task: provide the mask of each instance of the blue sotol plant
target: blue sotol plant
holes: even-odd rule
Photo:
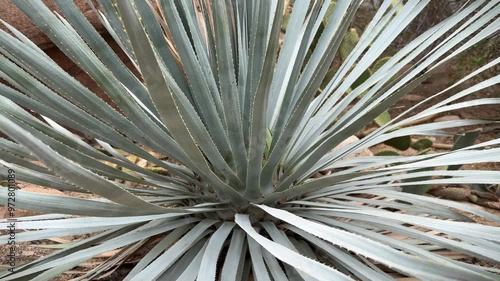
[[[367,69],[372,69],[388,46],[430,0],[385,1],[336,71],[324,80],[362,0],[319,1],[295,0],[284,37],[280,39],[284,0],[180,0],[98,0],[94,11],[130,60],[136,73],[126,66],[70,0],[55,0],[62,14],[53,13],[39,0],[12,0],[72,60],[94,80],[115,106],[109,105],[67,73],[22,34],[3,22],[13,33],[0,31],[0,77],[7,82],[0,85],[0,130],[9,137],[0,139],[1,176],[14,169],[18,180],[72,193],[63,196],[17,191],[16,207],[47,213],[18,219],[16,228],[30,231],[16,234],[17,243],[71,235],[89,234],[49,255],[0,274],[2,280],[48,280],[100,254],[119,249],[112,257],[77,278],[90,280],[118,266],[139,249],[147,249],[124,280],[247,280],[251,274],[255,280],[393,280],[397,273],[425,280],[498,280],[498,270],[453,259],[439,253],[448,250],[494,262],[500,261],[500,228],[472,223],[466,213],[499,222],[498,216],[455,202],[399,191],[404,186],[500,183],[500,171],[432,169],[441,166],[500,161],[498,138],[452,151],[412,156],[346,157],[357,151],[396,137],[411,135],[451,135],[444,129],[489,123],[483,120],[457,120],[404,127],[413,121],[434,114],[474,106],[500,103],[499,98],[480,98],[463,102],[459,99],[500,82],[499,75],[459,91],[459,85],[499,62],[496,58],[443,91],[434,93],[426,102],[449,90],[455,94],[424,109],[419,104],[386,122],[360,140],[339,146],[344,140],[360,130],[457,55],[500,29],[499,1],[476,0],[421,35],[391,57],[355,87],[351,87]],[[78,131],[95,140],[92,146],[74,133]],[[7,187],[0,191],[0,204],[7,202]],[[330,171],[321,177],[311,177],[324,170]],[[0,228],[4,230],[9,221],[2,219]],[[417,63],[402,71],[417,56]],[[407,114],[415,108],[421,109],[414,115]],[[441,43],[428,50],[443,35]],[[7,236],[1,236],[1,243],[7,243]]]

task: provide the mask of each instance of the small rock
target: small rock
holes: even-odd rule
[[[25,256],[35,256],[36,253],[33,251],[22,251],[22,255]]]
[[[438,122],[451,121],[461,120],[461,118],[459,116],[455,115],[448,115],[446,116],[439,117],[435,119],[434,118],[434,122]]]
[[[364,150],[359,150],[353,153],[346,156],[347,159],[351,158],[369,156],[373,156],[373,153],[368,149],[362,149]],[[346,146],[354,143],[360,140],[355,136],[350,136],[350,137],[346,139],[337,146],[331,151],[334,151],[340,149]]]
[[[413,94],[408,94],[403,97],[403,100],[415,102],[419,102],[423,100],[425,98],[419,95]]]

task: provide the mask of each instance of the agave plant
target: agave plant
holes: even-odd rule
[[[3,21],[12,34],[0,30],[0,76],[6,83],[0,85],[0,130],[9,138],[1,138],[1,177],[7,178],[9,168],[20,181],[68,192],[60,196],[1,188],[0,204],[7,205],[8,199],[15,195],[15,208],[37,211],[45,215],[2,219],[0,229],[6,229],[14,221],[17,229],[30,230],[16,234],[16,243],[74,235],[82,237],[49,255],[0,273],[0,280],[48,280],[100,254],[118,249],[115,255],[77,279],[90,280],[114,269],[140,250],[142,255],[124,280],[247,280],[252,276],[256,280],[392,280],[398,276],[410,276],[425,280],[498,280],[498,269],[467,263],[442,254],[451,251],[494,263],[500,261],[500,228],[473,223],[468,214],[499,222],[499,216],[460,203],[399,191],[406,186],[462,184],[500,184],[500,171],[437,169],[433,167],[500,161],[500,140],[496,139],[452,151],[413,156],[347,157],[353,153],[390,139],[406,135],[453,136],[445,129],[489,123],[483,120],[459,120],[408,126],[404,125],[430,115],[477,105],[500,104],[499,98],[483,98],[464,102],[459,99],[500,82],[499,75],[464,89],[463,82],[500,62],[498,58],[381,126],[360,140],[339,146],[345,139],[358,132],[457,55],[500,29],[499,1],[474,0],[451,17],[428,30],[391,57],[367,79],[351,91],[350,85],[379,59],[398,34],[418,15],[430,0],[384,1],[348,56],[323,89],[318,91],[362,0],[337,1],[323,29],[319,30],[331,1],[295,0],[284,38],[280,40],[284,0],[207,0],[181,1],[155,0],[98,0],[94,11],[132,63],[133,72],[126,66],[70,0],[55,0],[62,15],[50,11],[41,0],[12,0],[71,59],[94,80],[112,101],[107,103],[68,74],[22,34]],[[420,105],[449,91],[454,95],[425,109]],[[93,145],[82,140],[81,133],[94,140]],[[8,235],[1,236],[1,244],[8,244]],[[330,171],[321,177],[312,177],[320,171]],[[428,47],[444,36],[439,43],[429,51]]]

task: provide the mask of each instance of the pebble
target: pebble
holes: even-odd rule
[[[423,100],[425,98],[419,95],[413,94],[408,94],[404,96],[403,99],[407,101],[418,102]]]
[[[368,149],[361,149],[363,150],[359,150],[346,156],[346,160],[347,159],[358,157],[373,156],[372,152]],[[355,135],[351,136],[346,139],[336,147],[332,150],[336,150],[341,149],[341,148],[359,141],[359,137],[358,139]]]

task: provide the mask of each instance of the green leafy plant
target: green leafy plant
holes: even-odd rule
[[[281,49],[278,45],[284,1],[204,1],[98,0],[97,15],[137,69],[138,77],[127,68],[71,1],[55,0],[62,15],[51,12],[40,0],[12,0],[55,44],[96,82],[114,104],[108,104],[67,73],[24,36],[4,22],[13,35],[0,31],[0,76],[8,83],[0,85],[0,129],[8,138],[0,139],[3,178],[11,168],[18,180],[72,193],[60,196],[15,190],[17,208],[47,213],[16,219],[16,229],[30,230],[16,235],[16,243],[73,235],[83,237],[49,255],[1,273],[1,280],[48,280],[100,254],[119,249],[116,254],[77,279],[91,280],[117,267],[140,249],[147,249],[124,280],[248,280],[251,274],[255,280],[393,280],[397,273],[426,280],[498,280],[497,270],[456,260],[439,254],[447,250],[493,262],[500,261],[500,228],[472,223],[465,213],[499,222],[498,216],[457,202],[400,192],[400,187],[451,184],[499,184],[499,171],[435,170],[431,168],[499,160],[499,139],[447,152],[412,156],[347,157],[355,152],[397,137],[411,135],[448,135],[444,129],[488,123],[481,120],[458,120],[404,127],[407,123],[437,113],[484,104],[500,104],[499,98],[486,98],[461,103],[458,99],[499,82],[500,75],[458,92],[457,86],[499,62],[497,58],[428,100],[452,90],[456,94],[409,117],[409,111],[395,117],[360,140],[333,150],[345,139],[359,131],[458,54],[499,29],[499,1],[476,0],[414,40],[390,59],[352,91],[347,90],[363,74],[429,1],[411,0],[393,7],[391,0],[384,2],[354,48],[318,96],[318,89],[334,58],[361,0],[337,2],[313,50],[311,45],[331,1],[295,1]],[[404,73],[400,70],[445,33],[449,36]],[[81,132],[97,141],[93,146],[83,141],[73,131]],[[1,188],[0,204],[7,204],[8,188]],[[317,178],[311,176],[327,169],[331,172]],[[2,219],[0,229],[7,229],[9,219]],[[3,235],[0,242],[8,244],[8,236]]]

